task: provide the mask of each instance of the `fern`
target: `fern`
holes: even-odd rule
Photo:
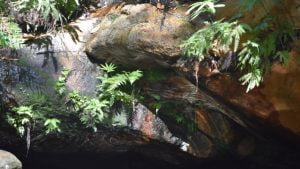
[[[283,63],[287,63],[289,46],[287,44],[293,39],[294,33],[291,24],[287,23],[281,24],[276,24],[271,27],[268,24],[275,19],[268,16],[252,29],[250,26],[244,24],[240,24],[236,21],[229,22],[221,20],[212,22],[206,22],[206,26],[196,32],[187,40],[182,43],[181,48],[184,54],[190,57],[194,57],[201,61],[210,56],[210,51],[225,51],[231,50],[238,53],[238,60],[237,67],[245,74],[239,79],[242,83],[242,85],[247,85],[247,92],[256,87],[262,82],[264,74],[269,71],[271,61],[278,60]],[[194,20],[199,14],[206,13],[214,14],[216,11],[215,7],[223,7],[223,4],[214,4],[218,1],[210,0],[193,3],[189,8],[188,13],[192,12],[191,16]],[[245,0],[240,3],[241,9],[245,11],[250,10],[259,2],[264,5],[260,0]],[[246,43],[243,44],[240,52],[238,52],[239,44],[241,36],[247,32],[250,34],[249,39]],[[278,0],[272,0],[276,3],[281,2]]]
[[[72,92],[68,94],[68,102],[72,105],[76,112],[79,112],[83,110],[84,108],[85,103],[87,102],[87,98],[83,96],[80,95],[78,91],[72,91]]]
[[[243,48],[239,54],[238,63],[238,67],[242,70],[248,67],[258,66],[259,65],[261,60],[260,59],[260,53],[259,44],[255,42],[251,41],[247,41],[247,42],[243,44]]]
[[[7,17],[0,17],[0,47],[3,48],[8,48],[17,49],[21,48],[24,41],[22,37],[22,32],[20,28],[18,26],[11,18]]]
[[[93,131],[97,131],[96,125],[102,121],[104,117],[104,108],[108,108],[108,103],[110,103],[106,100],[104,100],[92,99],[87,102],[86,101],[83,110],[83,111],[80,115],[80,121],[88,127],[91,127],[95,130]]]
[[[242,76],[239,80],[242,81],[242,85],[247,85],[246,93],[247,92],[248,92],[254,88],[259,86],[261,81],[262,81],[262,73],[260,69],[254,69],[250,71],[246,74]]]
[[[115,75],[111,77],[103,78],[98,78],[101,79],[101,85],[99,86],[103,86],[102,91],[107,91],[109,92],[114,90],[127,83],[127,78],[126,74],[119,74]]]
[[[97,78],[101,81],[97,88],[97,94],[98,92],[97,98],[93,98],[91,99],[80,95],[76,90],[68,94],[68,103],[72,105],[75,111],[79,113],[80,121],[88,127],[92,128],[97,132],[97,125],[101,123],[107,116],[109,109],[114,105],[116,101],[119,101],[127,104],[132,102],[134,98],[129,94],[122,89],[122,87],[126,87],[128,85],[132,86],[142,75],[142,72],[138,70],[130,72],[124,71],[120,73],[116,73],[117,67],[113,64],[105,64],[100,66],[100,70],[103,70],[103,75]]]
[[[32,92],[29,88],[28,91],[22,88],[23,97],[19,101],[20,106],[14,107],[7,112],[7,119],[8,123],[12,125],[16,129],[20,136],[24,136],[25,129],[30,130],[34,130],[38,128],[38,130],[43,129],[46,133],[53,132],[59,132],[60,130],[59,126],[60,122],[59,121],[55,116],[67,115],[67,110],[65,109],[65,105],[61,104],[61,100],[57,100],[57,98],[53,98],[39,92]]]
[[[60,125],[61,121],[55,118],[51,118],[53,119],[48,119],[44,122],[44,126],[47,128],[46,131],[47,134],[51,132],[60,132],[61,130],[59,127],[59,123]]]
[[[215,14],[216,10],[216,8],[225,7],[225,5],[223,4],[214,4],[218,1],[214,0],[202,0],[204,1],[194,3],[191,5],[190,6],[188,11],[187,12],[187,13],[191,13],[191,20],[193,20],[199,16],[200,14],[205,13]]]
[[[112,126],[126,126],[127,124],[127,114],[123,112],[119,113],[118,113],[112,117]]]
[[[287,64],[290,57],[289,52],[287,51],[278,51],[274,57],[276,59],[280,61],[281,63],[286,64]]]
[[[100,69],[105,72],[108,73],[114,72],[115,71],[117,67],[113,64],[111,63],[109,64],[105,63],[104,65],[100,65]]]
[[[131,85],[133,85],[134,81],[135,82],[142,77],[142,72],[139,70],[138,70],[131,72],[127,72],[126,74],[127,78]]]
[[[71,71],[66,68],[65,67],[62,71],[60,76],[57,81],[55,85],[56,92],[61,96],[64,94],[66,89],[65,85],[68,75],[69,77],[70,72]]]
[[[8,114],[7,116],[7,120],[10,125],[17,129],[17,133],[18,132],[20,136],[23,136],[25,132],[25,128],[32,123],[32,121],[34,117],[34,112],[32,108],[32,106],[18,106],[20,107],[15,107],[12,109],[13,113],[14,114]]]
[[[184,41],[182,45],[180,46],[184,53],[189,56],[198,58],[199,62],[206,58],[205,57],[209,55],[209,50],[213,48],[213,44],[216,40],[218,43],[217,47],[224,48],[230,48],[232,44],[233,46],[233,51],[237,51],[241,35],[245,33],[248,26],[239,24],[236,22],[225,22],[221,20],[210,23],[206,22],[207,26],[201,29],[192,35],[188,40]]]
[[[117,99],[121,101],[130,102],[131,98],[130,95],[120,90],[121,87],[126,85],[127,84],[133,85],[135,81],[142,77],[142,72],[138,70],[130,72],[123,71],[122,73],[118,73],[112,76],[109,74],[112,73],[116,70],[116,66],[112,64],[109,65],[107,64],[100,66],[100,69],[104,71],[104,75],[98,78],[101,82],[97,87],[99,95],[99,98],[102,98],[110,100],[110,105],[114,104],[116,98]]]
[[[74,92],[69,93],[68,98],[69,103],[73,106],[74,110],[79,113],[79,117],[81,122],[87,126],[93,128],[95,132],[97,130],[96,125],[100,123],[103,119],[105,114],[104,108],[105,109],[109,108],[108,103],[110,103],[106,100],[92,99],[90,99],[84,96],[82,96],[76,91],[72,91]]]
[[[270,31],[268,22],[273,18],[267,17],[251,31],[252,35],[256,39],[243,44],[243,49],[239,52],[238,66],[241,70],[247,72],[240,79],[243,85],[247,84],[247,92],[258,86],[263,79],[262,77],[265,73],[269,71],[270,67],[270,62],[273,60],[277,60],[284,64],[287,63],[289,56],[287,49],[288,48],[284,45],[289,43],[288,40],[292,40],[293,35],[293,31],[289,25],[290,24],[280,25],[276,25],[279,27],[274,31]],[[278,43],[276,42],[280,42],[279,48],[277,47]]]
[[[43,17],[47,20],[49,20],[53,19],[54,27],[57,21],[58,23],[62,24],[69,19],[68,18],[77,8],[80,4],[78,0],[19,0],[15,2],[14,3],[15,7],[21,11],[26,11],[31,9],[35,9],[41,13]]]

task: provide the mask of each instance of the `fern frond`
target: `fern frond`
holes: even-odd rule
[[[246,31],[245,26],[241,25],[236,22],[224,22],[223,20],[219,20],[212,23],[208,23],[207,26],[201,29],[192,35],[188,40],[184,41],[182,45],[180,46],[184,53],[189,56],[198,58],[199,61],[202,61],[209,52],[209,51],[212,47],[213,42],[217,40],[219,46],[226,48],[230,48],[233,43],[233,51],[237,51],[239,44],[240,38]]]
[[[247,85],[246,93],[247,91],[247,93],[254,88],[259,86],[259,85],[263,79],[262,78],[262,73],[260,69],[254,69],[248,73],[244,75],[239,79],[242,83],[242,85]]]
[[[216,0],[202,0],[204,1],[194,3],[191,5],[190,6],[188,11],[187,12],[187,13],[191,13],[191,20],[193,20],[203,13],[209,12],[207,13],[215,14],[216,10],[215,8],[225,7],[225,5],[223,4],[215,4],[216,2]]]
[[[62,25],[64,21],[66,21],[69,16],[76,10],[79,4],[79,0],[20,0],[14,2],[14,6],[19,10],[22,11],[26,11],[32,9],[36,9],[46,20],[50,20],[50,19],[54,20],[54,25],[57,21],[58,22]],[[68,16],[64,16],[63,13],[67,15]]]
[[[10,18],[4,17],[1,17],[0,20],[0,47],[5,48],[7,48],[18,49],[23,47],[23,43],[24,41],[22,36],[22,32],[21,28],[19,28],[18,24],[14,22],[15,21]]]
[[[130,72],[126,74],[127,76],[127,78],[131,85],[137,80],[141,78],[143,76],[142,71],[138,70],[135,71],[131,72]]]
[[[105,72],[110,73],[115,71],[116,70],[116,66],[115,65],[111,63],[109,64],[105,63],[104,65],[100,65],[100,69]]]
[[[275,56],[274,58],[279,60],[281,63],[286,64],[287,64],[290,57],[290,56],[288,51],[278,51]]]

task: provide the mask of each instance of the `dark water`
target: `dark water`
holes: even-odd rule
[[[163,160],[151,157],[147,157],[141,154],[128,152],[124,153],[102,154],[85,153],[62,154],[36,153],[31,154],[24,162],[23,160],[24,169],[186,169],[227,169],[265,169],[267,168],[255,166],[249,162],[241,160],[227,158],[225,159],[207,159],[203,160],[199,159],[191,160],[184,162],[181,161],[180,164],[176,164],[167,162]],[[282,169],[287,169],[285,165]]]
[[[136,153],[131,152],[121,153],[111,153],[101,154],[78,152],[79,153],[65,154],[35,153],[31,153],[29,157],[25,160],[23,160],[24,169],[186,169],[246,169],[298,169],[300,161],[293,161],[286,162],[280,160],[280,159],[272,161],[262,161],[258,163],[248,159],[238,159],[229,157],[225,157],[220,159],[195,159],[183,162],[184,161],[180,161],[178,165],[173,162],[167,162],[163,160],[152,157],[146,156]],[[291,166],[291,162],[294,164]]]
[[[128,153],[100,154],[84,153],[80,152],[82,153],[62,154],[36,153],[29,156],[24,163],[24,169],[171,169],[191,167],[192,165],[187,163],[178,165],[169,163],[165,161],[158,159],[144,156],[140,154],[127,152]],[[197,161],[191,162],[196,166]]]

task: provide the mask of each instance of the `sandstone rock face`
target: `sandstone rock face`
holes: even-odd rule
[[[287,23],[287,21],[292,24],[295,29],[299,29],[300,27],[300,23],[298,18],[300,17],[300,7],[299,9],[300,2],[297,0],[285,0],[277,1],[263,0],[257,3],[256,4],[251,10],[251,12],[243,12],[238,4],[242,2],[238,0],[226,0],[222,2],[227,6],[224,8],[220,8],[217,13],[217,18],[221,19],[222,18],[226,18],[228,19],[233,16],[238,12],[242,12],[243,16],[240,21],[244,23],[253,24],[255,24],[262,20],[265,16],[270,14],[271,16],[276,18],[276,22],[285,23]]]
[[[174,135],[180,137],[190,145],[188,151],[193,154],[199,157],[214,157],[217,151],[226,151],[223,147],[243,147],[245,140],[255,140],[249,143],[250,145],[255,147],[255,142],[257,136],[249,133],[254,133],[252,126],[256,125],[245,117],[242,116],[237,112],[210,96],[204,91],[200,89],[183,77],[177,76],[171,76],[165,80],[160,81],[153,85],[145,85],[145,89],[146,93],[150,93],[160,94],[162,106],[158,113],[160,117],[164,120]],[[254,147],[252,150],[239,152],[238,148],[230,150],[238,154],[249,155],[256,151]]]
[[[194,26],[188,21],[188,17],[184,15],[184,10],[180,9],[174,11],[170,10],[165,17],[163,13],[155,8],[155,7],[148,4],[140,4],[138,5],[127,5],[117,10],[113,10],[103,18],[102,22],[98,25],[98,30],[93,37],[87,44],[86,49],[88,55],[96,59],[106,60],[142,68],[146,68],[158,65],[169,66],[170,63],[178,58],[181,54],[179,46],[186,37],[194,31]]]
[[[148,108],[143,105],[137,105],[132,127],[141,133],[132,132],[101,131],[97,133],[80,133],[76,136],[72,133],[63,133],[35,139],[32,143],[32,150],[41,152],[47,150],[62,152],[67,151],[71,152],[75,150],[100,152],[105,151],[125,151],[129,150],[142,151],[151,155],[153,147],[157,148],[154,153],[158,151],[163,144],[146,147],[150,139],[157,139],[177,145],[183,141],[188,143],[187,151],[198,157],[207,158],[218,156],[220,152],[231,153],[240,157],[246,157],[265,150],[271,152],[263,145],[270,145],[276,147],[271,141],[265,141],[265,126],[274,133],[278,132],[282,129],[292,135],[298,137],[300,132],[299,121],[299,76],[299,45],[296,44],[292,53],[292,60],[286,68],[277,64],[273,65],[270,75],[266,77],[263,85],[259,88],[247,93],[237,80],[239,75],[222,73],[215,75],[209,74],[208,68],[198,69],[199,85],[192,83],[194,76],[192,68],[185,64],[179,72],[185,75],[168,76],[165,80],[153,84],[145,84],[142,89],[149,95],[154,92],[161,97],[162,106],[157,115],[153,113],[151,106],[154,101],[148,101]],[[167,12],[165,19],[163,13],[146,4],[140,5],[114,6],[102,20],[96,18],[85,21],[77,21],[74,25],[81,29],[78,33],[79,40],[75,44],[71,39],[77,37],[62,33],[49,37],[48,44],[39,45],[34,43],[19,51],[15,59],[22,61],[18,64],[0,62],[0,94],[3,100],[8,102],[13,99],[17,101],[22,99],[24,89],[54,93],[53,84],[64,66],[72,71],[67,82],[67,87],[71,90],[77,90],[86,95],[94,96],[97,82],[96,78],[100,73],[89,59],[110,61],[144,69],[159,65],[178,69],[174,64],[181,55],[179,44],[196,29],[189,21],[182,8]],[[159,157],[171,156],[166,148]],[[141,144],[147,148],[139,150]],[[170,159],[175,162],[179,157]],[[54,149],[53,145],[61,145]],[[72,142],[77,139],[78,143]]]
[[[95,58],[115,61],[127,65],[132,65],[136,67],[146,68],[150,66],[159,63],[163,65],[171,65],[180,55],[179,45],[182,40],[187,34],[195,29],[188,21],[181,10],[176,10],[167,15],[161,31],[158,24],[162,15],[152,7],[143,4],[141,5],[127,5],[108,14],[100,24],[98,32],[94,36],[88,43],[87,48],[88,54]],[[228,103],[240,112],[250,118],[255,119],[261,122],[266,121],[271,125],[281,128],[286,128],[296,135],[299,133],[299,118],[296,112],[299,110],[297,98],[297,69],[290,70],[298,63],[296,57],[300,53],[292,52],[293,58],[289,64],[294,64],[285,68],[276,64],[272,67],[272,71],[271,75],[266,77],[265,81],[261,87],[252,91],[249,93],[245,93],[245,89],[237,79],[239,75],[219,75],[212,77],[207,68],[203,67],[198,71],[198,76],[205,79],[200,81],[200,85],[220,97],[224,103]],[[272,1],[261,1],[265,5],[259,4],[254,7],[255,12],[251,12],[245,13],[242,22],[250,23],[257,23],[267,14],[266,10],[279,19],[284,19],[284,14],[289,13],[297,29],[300,25],[297,21],[298,15],[298,1],[292,0],[285,0],[279,4]],[[236,6],[239,1],[225,1],[226,7],[218,11],[217,17],[228,18],[232,16],[241,9]],[[175,69],[187,76],[195,76],[192,68],[186,69],[188,65],[178,68],[178,64],[172,64]],[[288,76],[280,76],[284,71]],[[176,39],[168,37],[179,37]],[[281,83],[280,87],[276,84]],[[282,90],[283,88],[289,91]],[[292,102],[291,98],[295,99]]]
[[[68,68],[71,72],[67,79],[66,85],[70,91],[75,90],[80,92],[84,95],[95,96],[96,92],[96,86],[98,83],[97,77],[101,75],[101,74],[96,65],[91,62],[84,51],[85,43],[90,37],[94,27],[99,21],[97,18],[92,18],[84,21],[77,20],[76,22],[71,24],[78,29],[78,39],[73,40],[75,34],[64,33],[60,33],[46,37],[47,41],[38,45],[38,42],[34,41],[26,47],[20,50],[16,53],[11,53],[8,55],[14,58],[11,58],[19,61],[15,65],[10,62],[0,62],[0,83],[2,100],[7,102],[11,101],[18,102],[25,98],[23,96],[31,92],[36,93],[42,92],[51,97],[55,95],[54,87],[56,81],[60,75],[62,68]],[[143,114],[143,118],[132,123],[134,124],[141,123],[142,127],[135,127],[135,129],[140,131],[144,134],[153,139],[158,139],[175,144],[176,140],[173,139],[165,124],[143,105],[139,104],[136,109],[139,112]],[[130,10],[132,13],[140,8],[135,8]],[[143,113],[147,113],[147,118],[145,118]],[[149,124],[155,121],[155,124],[151,125]]]
[[[208,78],[200,82],[200,86],[206,88],[215,95],[222,99],[221,100],[235,108],[248,117],[253,118],[261,122],[266,126],[273,126],[274,131],[279,130],[278,131],[286,129],[282,134],[293,138],[298,137],[294,142],[298,141],[300,136],[299,113],[300,108],[298,103],[300,102],[299,93],[299,81],[300,77],[299,64],[299,58],[300,54],[299,49],[299,41],[296,41],[290,55],[291,57],[287,65],[282,65],[276,62],[271,68],[271,72],[267,74],[262,85],[260,87],[253,90],[248,93],[245,93],[245,87],[240,85],[238,79],[238,75],[229,75],[224,74],[218,75],[212,78]]]
[[[45,96],[56,98],[57,96],[54,89],[55,83],[64,68],[68,68],[71,72],[67,79],[66,84],[67,87],[70,91],[75,90],[79,91],[81,94],[93,97],[96,93],[96,87],[98,83],[97,77],[101,75],[101,72],[97,69],[97,65],[91,62],[84,51],[86,41],[91,37],[93,29],[100,19],[95,18],[91,18],[83,21],[79,20],[71,24],[71,25],[78,29],[77,34],[61,33],[45,36],[41,43],[41,39],[28,41],[29,44],[24,48],[16,52],[6,51],[5,55],[9,56],[12,61],[6,62],[0,62],[0,88],[1,104],[10,104],[7,106],[15,106],[27,98],[25,96],[34,93],[41,93],[47,95]],[[142,105],[140,104],[136,108],[137,112],[142,113],[143,118],[131,123],[137,126],[133,129],[140,131],[140,134],[144,136],[148,139],[154,139],[173,144],[178,145],[183,142],[178,138],[174,137],[162,120],[155,116],[152,112]],[[0,143],[1,147],[7,145],[10,141],[1,139]],[[35,142],[32,142],[32,151],[37,151],[42,147],[34,146]],[[8,135],[4,132],[3,136],[8,139]],[[138,123],[142,125],[141,127],[137,127]],[[146,112],[146,117],[144,116]]]
[[[3,169],[22,169],[22,163],[18,160],[16,156],[15,156],[9,152],[1,150],[0,151],[0,168]]]
[[[100,73],[95,65],[89,60],[84,51],[84,45],[87,40],[90,37],[92,29],[99,20],[94,18],[83,21],[78,20],[77,22],[72,24],[77,32],[77,34],[72,34],[65,32],[61,32],[54,35],[47,35],[34,39],[28,39],[27,46],[15,52],[10,53],[8,56],[10,60],[6,61],[0,62],[0,84],[1,88],[0,93],[3,102],[8,102],[11,100],[19,101],[25,97],[23,96],[31,92],[36,93],[40,92],[52,97],[55,93],[54,88],[56,81],[60,75],[63,68],[68,68],[71,72],[66,84],[67,88],[71,90],[76,90],[85,95],[94,95],[95,93],[96,85],[99,81],[95,78],[100,75]],[[77,35],[79,39],[75,39]]]
[[[261,90],[265,97],[273,106],[276,111],[272,113],[274,117],[272,120],[284,127],[290,130],[294,133],[300,136],[300,116],[299,112],[300,108],[299,102],[300,102],[300,59],[299,60],[300,52],[300,41],[298,40],[294,45],[294,47],[290,54],[290,59],[287,65],[274,64],[271,69],[270,75],[265,78],[264,86],[262,86]]]

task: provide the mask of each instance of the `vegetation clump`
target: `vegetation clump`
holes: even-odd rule
[[[79,118],[82,123],[88,127],[94,129],[94,131],[97,131],[97,125],[100,124],[104,119],[109,117],[110,108],[114,106],[116,102],[121,102],[128,105],[134,104],[135,100],[133,93],[133,86],[136,81],[142,77],[142,72],[138,70],[130,72],[124,71],[120,73],[116,73],[117,67],[113,64],[105,64],[100,66],[100,70],[103,70],[103,75],[99,77],[100,83],[97,87],[97,98],[88,98],[90,97],[80,95],[78,91],[73,91],[67,94],[67,100],[68,104],[75,112],[79,113]],[[57,91],[61,92],[65,92],[65,85],[62,85],[65,80],[68,70],[62,71],[62,75],[61,79],[57,82],[58,86]]]
[[[286,63],[288,59],[288,42],[293,39],[293,31],[289,23],[282,24],[278,23],[271,28],[269,22],[276,20],[277,19],[268,16],[260,23],[251,27],[238,21],[238,17],[230,20],[223,20],[214,21],[212,20],[205,22],[205,26],[193,34],[190,38],[183,42],[181,47],[185,55],[196,58],[200,61],[202,61],[206,58],[210,58],[211,53],[215,54],[214,51],[221,51],[225,52],[232,51],[238,54],[236,67],[244,74],[239,79],[243,85],[247,85],[246,93],[258,86],[263,80],[263,76],[268,72],[271,62],[275,60],[279,61],[282,63]],[[203,0],[203,1],[192,4],[187,12],[191,13],[191,19],[196,19],[199,15],[206,14],[215,14],[217,8],[225,6],[222,4],[217,4],[218,0]],[[260,1],[253,1],[247,0],[240,4],[243,9],[248,11],[252,9],[254,5]],[[247,33],[249,37],[247,41],[241,45],[240,42],[241,36]]]
[[[4,16],[0,17],[0,48],[7,48],[18,49],[22,47],[23,40],[22,35],[22,31],[19,26],[15,23],[13,18],[9,17],[5,17]]]

